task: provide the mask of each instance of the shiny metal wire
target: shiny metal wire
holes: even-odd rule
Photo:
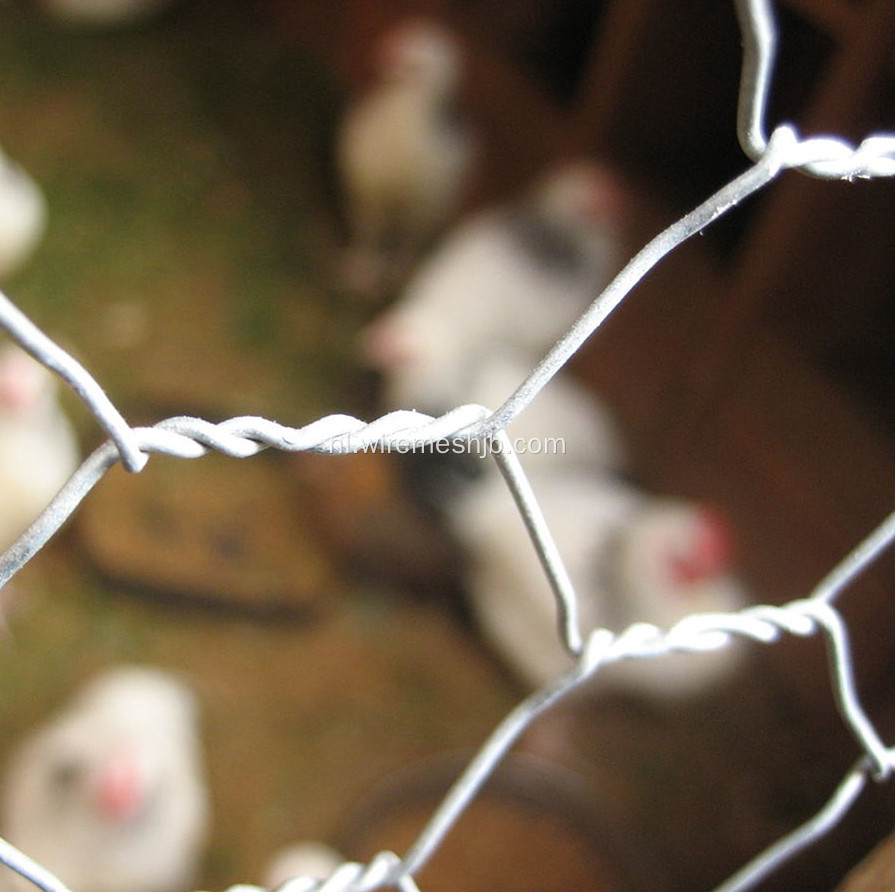
[[[154,452],[193,460],[213,450],[235,458],[247,458],[267,448],[339,455],[371,449],[415,448],[450,437],[497,438],[502,447],[492,453],[515,500],[556,598],[559,637],[576,660],[573,670],[519,704],[489,736],[404,857],[383,851],[366,865],[345,863],[324,881],[298,877],[281,887],[286,892],[365,892],[388,887],[417,892],[415,877],[524,730],[540,715],[611,662],[624,659],[644,659],[677,650],[704,651],[726,646],[733,636],[768,644],[783,635],[823,635],[829,655],[830,681],[843,722],[852,732],[863,754],[818,814],[755,858],[720,887],[717,892],[743,892],[839,822],[869,782],[889,781],[895,764],[895,752],[884,743],[859,702],[846,626],[834,603],[839,594],[895,540],[895,512],[835,567],[808,597],[779,607],[760,605],[732,614],[693,615],[667,630],[640,623],[617,634],[601,628],[584,637],[578,624],[576,595],[531,486],[503,431],[658,262],[677,246],[789,169],[822,178],[847,179],[895,176],[895,134],[871,134],[856,147],[832,136],[801,139],[792,124],[780,124],[767,136],[766,114],[776,51],[776,28],[769,0],[735,0],[743,38],[743,60],[737,124],[740,143],[753,165],[640,250],[503,404],[495,410],[468,404],[437,418],[410,411],[393,412],[368,423],[348,415],[329,415],[297,429],[258,417],[238,417],[216,424],[190,417],[169,418],[149,427],[130,427],[89,372],[37,328],[0,292],[0,327],[73,388],[111,439],[91,454],[36,521],[0,559],[1,587],[50,539],[112,466],[119,462],[130,472],[140,472]],[[60,880],[0,839],[0,860],[46,892],[68,892]]]

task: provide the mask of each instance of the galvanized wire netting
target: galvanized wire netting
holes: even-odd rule
[[[857,694],[847,627],[835,604],[839,595],[895,538],[895,512],[804,597],[781,606],[755,605],[736,613],[690,615],[668,630],[640,622],[617,634],[602,628],[585,635],[579,626],[577,597],[533,491],[504,431],[649,271],[673,249],[789,169],[827,180],[895,176],[895,134],[872,134],[856,147],[834,137],[801,138],[794,127],[784,123],[768,134],[764,122],[776,52],[776,29],[769,0],[736,0],[744,47],[738,122],[740,144],[754,164],[639,251],[502,405],[496,408],[465,404],[437,418],[413,411],[394,411],[368,423],[348,415],[330,415],[298,428],[255,416],[236,417],[216,424],[194,417],[170,417],[148,427],[131,427],[90,374],[0,294],[0,325],[26,350],[61,377],[79,394],[110,439],[88,457],[33,525],[0,559],[0,586],[5,585],[56,532],[111,467],[119,462],[130,472],[139,473],[154,452],[182,458],[200,458],[211,450],[242,459],[268,448],[338,455],[375,448],[408,450],[456,436],[499,445],[490,449],[521,514],[556,599],[559,638],[575,660],[574,669],[520,703],[492,733],[436,810],[424,830],[403,857],[385,851],[366,864],[344,863],[325,881],[298,878],[289,882],[290,890],[371,890],[386,887],[417,889],[415,877],[522,733],[542,714],[613,661],[646,659],[673,651],[707,651],[725,647],[737,636],[768,644],[784,635],[822,636],[830,657],[830,684],[841,716],[863,753],[815,817],[777,842],[718,888],[727,892],[749,888],[839,822],[869,782],[888,782],[895,767],[895,748],[887,746],[865,713]],[[0,860],[47,892],[67,892],[60,880],[1,839]]]

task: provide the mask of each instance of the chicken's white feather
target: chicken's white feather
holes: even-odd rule
[[[194,883],[208,832],[209,808],[193,693],[180,680],[161,670],[129,666],[114,669],[93,680],[60,712],[21,743],[8,768],[3,793],[3,831],[8,840],[57,875],[76,892],[180,892]],[[16,888],[31,888],[23,881]]]
[[[21,267],[31,255],[43,236],[47,222],[47,205],[43,192],[34,179],[18,164],[0,152],[0,280],[5,279]]]
[[[0,550],[8,547],[37,517],[80,464],[80,449],[74,429],[59,401],[57,380],[50,372],[16,345],[9,343],[0,348]]]
[[[648,495],[627,484],[598,475],[556,473],[535,475],[531,483],[577,593],[582,633],[586,634],[602,626],[619,633],[635,622],[651,623],[665,630],[690,613],[735,611],[748,603],[744,586],[732,573],[719,518],[707,515],[703,506],[676,499]],[[503,480],[488,477],[468,488],[454,503],[449,514],[453,530],[464,546],[469,560],[468,587],[473,612],[484,635],[522,681],[536,689],[570,669],[573,661],[560,642],[555,601],[520,518]],[[728,678],[742,652],[735,644],[725,649],[701,654],[677,653],[646,659],[625,659],[599,672],[595,683],[632,690],[658,698],[697,694]]]
[[[345,261],[345,279],[351,289],[374,295],[390,284],[456,210],[476,153],[470,131],[454,110],[456,90],[461,71],[461,52],[454,37],[440,24],[423,20],[406,22],[386,34],[379,49],[378,79],[370,91],[348,107],[338,136],[336,162],[344,197],[350,242]]]
[[[620,264],[617,234],[624,208],[619,186],[606,170],[589,162],[572,162],[554,169],[523,202],[478,212],[455,226],[412,278],[398,301],[370,325],[362,337],[362,350],[368,362],[384,374],[384,399],[388,408],[412,408],[437,414],[465,402],[479,364],[492,352],[510,353],[533,365],[608,282]]]

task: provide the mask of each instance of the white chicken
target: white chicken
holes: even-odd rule
[[[91,28],[105,28],[134,25],[149,19],[170,4],[173,0],[40,0],[40,6],[49,17],[66,25]]]
[[[344,277],[347,287],[372,298],[388,288],[456,210],[475,157],[474,140],[456,110],[456,92],[461,72],[461,54],[456,41],[443,25],[427,20],[409,20],[386,33],[377,49],[377,80],[371,90],[348,108],[337,138],[336,163],[345,202],[350,243],[345,255]]]
[[[675,499],[649,496],[628,485],[595,475],[552,474],[533,477],[532,485],[576,591],[583,635],[602,626],[619,633],[635,622],[647,622],[665,630],[690,613],[735,611],[747,605],[746,590],[731,573],[731,536],[724,521],[708,507]],[[450,523],[469,555],[468,587],[472,611],[484,636],[523,682],[535,689],[557,678],[573,664],[560,642],[555,601],[522,522],[503,481],[491,477],[468,489],[451,508]],[[728,677],[742,653],[734,642],[724,649],[699,654],[675,653],[647,659],[624,659],[597,672],[594,683],[627,689],[659,699],[695,695]]]
[[[193,693],[179,680],[160,670],[128,665],[111,670],[90,682],[66,709],[21,744],[8,768],[3,800],[3,826],[5,838],[62,879],[74,892],[180,892],[193,886],[209,828],[209,812]],[[16,889],[32,888],[16,877]]]
[[[47,205],[42,190],[23,168],[0,151],[0,280],[5,279],[22,266],[36,247],[45,232],[47,218]]]
[[[479,364],[492,351],[512,354],[532,366],[605,286],[621,265],[617,238],[626,202],[616,178],[595,162],[581,161],[564,163],[546,177],[525,201],[480,212],[459,223],[415,274],[399,300],[362,333],[361,350],[367,362],[384,375],[384,401],[389,408],[411,408],[437,414],[466,401]]]
[[[0,553],[16,540],[56,494],[80,464],[80,450],[74,429],[59,403],[57,381],[53,374],[15,344],[7,343],[0,350]]]

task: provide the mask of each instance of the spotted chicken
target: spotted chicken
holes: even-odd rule
[[[23,168],[0,151],[0,282],[4,281],[21,267],[31,255],[43,236],[47,221],[47,205],[43,192],[36,182]]]
[[[80,464],[80,449],[74,428],[59,402],[57,381],[54,375],[16,345],[7,342],[0,350],[0,551],[6,550],[37,517]]]
[[[343,193],[350,243],[344,259],[344,282],[352,290],[374,298],[388,289],[456,210],[476,154],[470,128],[457,112],[457,89],[462,69],[460,48],[452,34],[438,22],[420,19],[402,22],[383,37],[376,51],[376,80],[369,91],[348,107],[337,138],[336,165]]]
[[[383,399],[387,408],[410,408],[437,414],[465,402],[482,362],[492,352],[508,353],[532,367],[611,279],[620,266],[618,235],[624,219],[625,197],[615,177],[597,163],[576,160],[560,165],[543,179],[524,200],[480,212],[457,224],[412,278],[399,299],[362,333],[360,350],[367,363],[383,374]]]
[[[647,622],[665,630],[690,613],[736,611],[749,602],[744,586],[732,572],[732,536],[725,521],[711,508],[682,500],[648,495],[616,480],[596,475],[554,473],[533,476],[532,485],[578,596],[581,629],[584,634],[602,626],[619,633],[635,622]],[[572,667],[572,660],[560,643],[554,598],[508,491],[501,479],[489,478],[468,489],[453,505],[449,516],[454,534],[463,542],[469,561],[467,584],[473,614],[484,637],[523,683],[537,689]],[[699,654],[677,653],[646,659],[626,659],[599,671],[594,683],[659,699],[696,695],[729,677],[739,661],[742,650],[736,642],[724,649]]]
[[[3,831],[7,839],[58,876],[75,892],[179,892],[193,888],[209,828],[209,808],[193,693],[180,680],[161,670],[127,665],[100,675],[81,690],[66,708],[20,744],[8,768],[3,796]],[[15,892],[32,888],[21,880]]]

